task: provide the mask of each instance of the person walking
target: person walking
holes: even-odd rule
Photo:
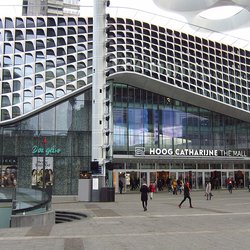
[[[123,182],[120,178],[119,182],[119,186],[120,194],[122,194],[123,188],[124,184],[123,186]]]
[[[155,185],[152,181],[149,186],[150,198],[151,199],[153,199],[153,195],[155,191]]]
[[[172,183],[172,185],[173,195],[177,195],[177,182],[175,178]]]
[[[187,180],[184,185],[184,197],[180,204],[179,203],[179,208],[181,208],[181,206],[186,199],[188,198],[189,200],[190,208],[193,208],[190,195],[190,188],[189,183]]]
[[[147,207],[148,195],[149,189],[146,183],[147,182],[143,182],[143,183],[140,189],[141,195],[142,207],[143,205],[144,211],[147,211]]]
[[[230,194],[232,194],[233,184],[233,182],[231,178],[229,178],[228,181],[228,190]]]
[[[210,201],[212,196],[211,187],[211,183],[209,180],[206,185],[206,189],[205,192],[207,199],[208,200],[209,199]]]

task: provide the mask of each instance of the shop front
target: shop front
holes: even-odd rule
[[[204,190],[207,181],[211,181],[212,187],[214,189],[226,189],[228,180],[232,180],[236,189],[248,187],[250,174],[250,163],[243,158],[241,164],[239,159],[224,159],[217,162],[214,159],[206,162],[202,158],[198,159],[193,163],[188,160],[187,158],[185,162],[178,162],[178,158],[173,161],[169,159],[165,160],[167,163],[163,165],[162,161],[150,164],[151,163],[146,163],[144,158],[143,162],[132,163],[136,159],[127,161],[124,159],[123,164],[117,162],[121,162],[121,158],[115,160],[118,168],[113,170],[114,182],[115,189],[118,193],[118,183],[121,179],[124,183],[124,191],[129,192],[138,191],[143,181],[145,181],[148,185],[153,182],[157,187],[157,191],[169,190],[169,186],[173,180],[182,180],[180,181],[188,180],[192,189],[195,190]],[[146,162],[150,162],[149,158]]]

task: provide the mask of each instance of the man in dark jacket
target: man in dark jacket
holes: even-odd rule
[[[148,195],[149,189],[146,183],[147,182],[143,182],[143,183],[140,189],[141,195],[142,207],[143,205],[144,211],[147,211],[147,207]]]
[[[184,198],[179,205],[179,208],[181,208],[181,206],[183,203],[188,197],[189,200],[190,208],[193,208],[191,201],[190,192],[189,182],[187,180],[184,185]]]

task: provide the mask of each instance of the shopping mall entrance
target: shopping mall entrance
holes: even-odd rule
[[[161,191],[168,190],[169,186],[174,179],[183,181],[188,180],[192,189],[196,190],[200,190],[205,189],[206,181],[211,181],[212,187],[214,189],[226,189],[229,178],[234,182],[234,188],[243,188],[248,187],[249,183],[250,169],[243,164],[242,165],[236,164],[195,164],[195,167],[191,164],[174,164],[168,169],[159,168],[161,164],[137,164],[137,168],[134,164],[132,169],[130,164],[128,167],[128,165],[123,168],[118,168],[113,170],[113,183],[116,189],[116,192],[118,192],[118,186],[119,180],[122,180],[124,188],[123,192],[131,192],[138,190],[144,180],[148,184],[151,182],[155,183],[158,188],[158,191],[163,190]],[[184,169],[188,167],[193,169]]]

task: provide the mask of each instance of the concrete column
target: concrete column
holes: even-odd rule
[[[105,175],[105,166],[104,161],[106,158],[106,154],[104,132],[104,105],[106,95],[105,90],[105,84],[106,80],[105,71],[105,56],[106,52],[105,47],[106,38],[105,25],[106,20],[105,15],[106,4],[106,0],[94,0],[93,30],[93,73],[92,96],[92,161],[98,161],[102,168],[102,174]]]

